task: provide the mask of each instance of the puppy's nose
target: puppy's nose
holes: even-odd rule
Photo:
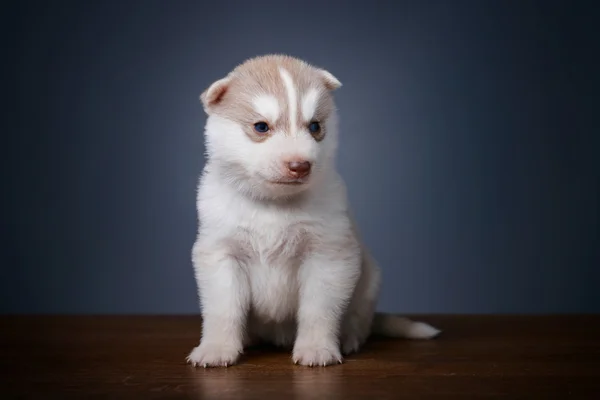
[[[292,161],[287,163],[287,167],[289,171],[291,176],[298,178],[306,177],[310,172],[311,168],[311,163],[307,161]]]

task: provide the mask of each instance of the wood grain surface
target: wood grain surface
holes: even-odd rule
[[[364,399],[437,398],[460,399],[483,398],[537,399],[562,398],[600,399],[600,316],[445,316],[417,316],[443,329],[443,334],[433,341],[413,341],[372,338],[360,353],[347,358],[343,365],[311,368],[292,365],[289,352],[268,347],[252,348],[244,354],[238,365],[223,369],[195,369],[185,363],[186,356],[199,339],[200,319],[194,316],[0,316],[0,367],[0,399],[54,398],[109,399],[131,398],[158,399]]]

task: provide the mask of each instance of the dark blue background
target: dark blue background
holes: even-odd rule
[[[599,312],[599,109],[598,15],[591,1],[416,1],[299,2],[145,1],[13,2],[2,10],[3,61],[2,232],[0,311],[14,313],[194,313],[198,311],[190,253],[196,230],[195,185],[203,164],[203,113],[198,96],[206,87],[248,57],[273,52],[286,52],[328,69],[345,84],[336,94],[341,116],[342,141],[338,163],[364,237],[382,267],[385,281],[379,310],[404,312],[497,313]]]

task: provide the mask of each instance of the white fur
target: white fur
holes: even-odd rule
[[[284,68],[280,68],[280,74],[284,83],[288,100],[288,106],[290,117],[290,130],[289,134],[294,136],[297,131],[297,128],[295,123],[297,114],[297,92],[293,81],[288,71]]]
[[[238,124],[218,115],[209,115],[205,130],[207,154],[207,162],[199,183],[197,205],[200,223],[192,254],[203,319],[201,343],[186,358],[195,366],[226,366],[236,363],[245,346],[261,339],[292,348],[292,361],[307,366],[328,365],[343,361],[342,355],[357,351],[372,331],[389,335],[423,339],[435,336],[440,332],[428,325],[374,312],[380,284],[379,267],[361,242],[349,209],[344,182],[333,166],[338,138],[337,115],[335,111],[325,122],[328,135],[318,144],[309,133],[294,125],[297,118],[290,118],[292,135],[277,131],[263,143],[252,143]],[[284,160],[290,156],[298,156],[314,163],[309,180],[301,185],[277,185],[269,182],[282,178]],[[281,69],[281,77],[287,91],[290,113],[296,113],[297,90],[289,73]],[[311,92],[305,94],[301,113],[308,116],[316,100]],[[260,108],[269,101],[258,102]]]
[[[280,113],[280,107],[276,98],[271,95],[263,94],[255,98],[253,104],[257,112],[262,115],[270,121],[274,123],[278,120]]]
[[[304,121],[309,121],[313,118],[317,105],[319,92],[315,88],[311,88],[308,92],[304,97],[302,103],[302,114]]]

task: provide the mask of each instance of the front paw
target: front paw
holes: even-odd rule
[[[293,351],[293,360],[295,364],[298,364],[311,367],[316,366],[326,366],[334,364],[342,363],[343,359],[338,346],[334,343],[324,343],[314,344],[307,343],[303,344],[296,344]]]
[[[187,356],[186,361],[194,366],[203,366],[204,368],[211,367],[227,367],[236,363],[242,351],[240,348],[223,343],[200,343],[200,345],[194,348],[191,353]]]

